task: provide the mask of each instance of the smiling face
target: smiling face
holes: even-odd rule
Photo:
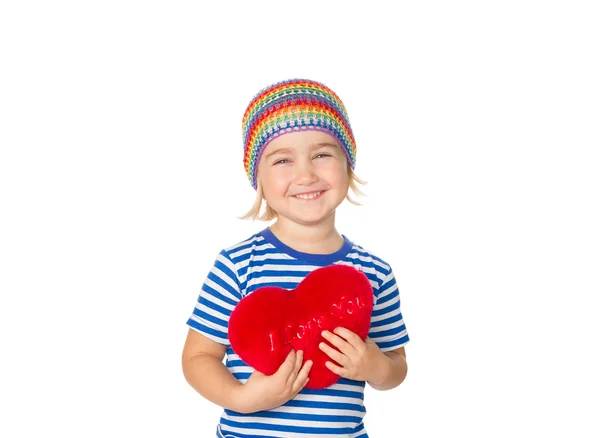
[[[347,157],[333,136],[319,131],[299,131],[285,134],[271,141],[264,150],[258,166],[258,177],[266,203],[281,217],[302,225],[313,225],[321,223],[331,215],[347,195],[349,185]]]

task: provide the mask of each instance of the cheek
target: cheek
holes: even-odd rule
[[[349,182],[347,170],[346,166],[342,163],[335,163],[335,165],[329,166],[325,169],[324,168],[324,173],[331,184],[332,184],[343,189],[344,186],[348,186]]]
[[[262,185],[263,193],[265,198],[270,196],[280,194],[285,191],[288,185],[288,179],[285,173],[282,169],[270,169],[260,173],[259,176]]]

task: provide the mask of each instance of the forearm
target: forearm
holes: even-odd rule
[[[200,394],[208,400],[226,409],[237,411],[241,411],[240,402],[240,398],[236,396],[238,392],[243,385],[236,379],[220,360],[211,355],[201,354],[183,360],[182,365],[184,375],[188,383]]]
[[[400,385],[404,380],[407,374],[407,363],[406,358],[403,354],[388,352],[390,353],[383,353],[376,367],[374,367],[375,372],[372,378],[368,380],[370,386],[377,390],[387,390],[392,389]]]

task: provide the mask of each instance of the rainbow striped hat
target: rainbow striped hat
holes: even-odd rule
[[[336,138],[345,152],[352,169],[355,167],[356,155],[356,146],[346,110],[340,98],[330,89],[319,82],[303,79],[290,79],[273,84],[259,91],[251,101],[246,110],[242,121],[244,150],[244,166],[248,177],[253,187],[257,189],[257,168],[263,151],[269,142],[278,136],[287,133],[302,130],[317,130],[325,132]]]

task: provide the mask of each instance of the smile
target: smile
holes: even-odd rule
[[[318,198],[325,192],[323,191],[318,191],[314,192],[295,195],[293,197],[298,199],[307,200],[313,200]]]

